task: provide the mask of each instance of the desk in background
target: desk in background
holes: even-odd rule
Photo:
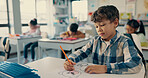
[[[144,55],[145,60],[147,60],[148,62],[148,47],[142,47],[143,57]]]
[[[42,57],[42,53],[43,49],[47,48],[58,49],[58,57],[61,58],[61,50],[60,52],[61,48],[60,50],[60,44],[64,50],[71,50],[72,48],[72,52],[74,52],[76,48],[82,47],[83,46],[87,43],[89,43],[87,42],[91,39],[85,38],[82,39],[79,39],[71,41],[67,40],[57,40],[43,39],[38,40],[38,51],[39,49],[38,53],[39,59]]]
[[[90,74],[83,72],[85,71],[80,71],[80,72],[79,76],[72,75],[74,76],[70,77],[69,77],[70,75],[65,72],[69,72],[67,71],[65,71],[64,68],[63,63],[64,65],[65,60],[59,58],[47,57],[27,64],[26,65],[34,69],[38,70],[38,72],[35,72],[40,76],[42,77],[40,78],[50,78],[48,77],[53,78],[144,78],[144,69],[142,69],[139,73],[135,74],[122,74],[124,75],[118,74],[120,75],[116,74]],[[62,75],[61,73],[62,71]]]
[[[27,43],[37,41],[39,41],[37,40],[42,38],[40,37],[32,37],[28,38],[9,38],[10,42],[10,44],[13,44],[17,46],[17,53],[18,63],[20,63],[20,55],[21,57],[20,52],[20,46],[24,45],[23,44],[23,43]]]

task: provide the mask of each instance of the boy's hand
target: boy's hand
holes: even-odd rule
[[[67,60],[64,64],[64,66],[65,70],[70,71],[74,70],[74,66],[76,63],[71,60],[69,61],[73,64],[70,64]]]
[[[86,73],[95,74],[100,74],[108,72],[107,71],[107,66],[105,65],[91,65],[87,67],[86,67],[85,71]]]

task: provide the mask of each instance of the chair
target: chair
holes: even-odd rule
[[[138,50],[138,54],[141,56],[144,67],[145,71],[145,78],[147,74],[147,70],[145,69],[147,69],[145,60],[143,55],[141,46],[140,41],[140,40],[136,34],[123,34],[126,36],[130,38],[132,39],[130,40],[132,40],[134,44],[136,49]]]
[[[9,57],[10,52],[11,48],[11,46],[10,46],[8,37],[0,37],[1,41],[0,50],[0,61],[6,61]]]

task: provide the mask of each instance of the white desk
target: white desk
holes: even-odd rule
[[[145,60],[148,60],[148,47],[142,47],[143,57],[144,55]]]
[[[64,50],[71,50],[71,48],[73,53],[77,47],[78,48],[85,45],[90,39],[86,38],[88,39],[84,38],[84,39],[80,39],[71,41],[67,40],[57,40],[43,39],[38,40],[38,48],[39,52],[38,50],[39,53],[38,54],[40,59],[42,55],[42,50],[43,48],[47,48],[58,49],[58,56],[60,59],[61,55],[60,49],[61,51],[60,46],[61,45]]]
[[[38,70],[38,72],[35,72],[41,76],[41,78],[145,78],[143,77],[144,71],[144,69],[142,69],[139,73],[135,74],[126,74],[122,75],[114,74],[90,74],[83,72],[85,71],[80,71],[81,74],[77,77],[76,76],[68,77],[66,75],[66,77],[61,74],[58,73],[64,72],[68,72],[69,71],[65,71],[63,65],[65,61],[65,60],[58,58],[47,57],[27,64],[26,65],[30,67]]]
[[[17,46],[17,51],[18,63],[20,63],[20,55],[21,57],[20,52],[20,46],[24,45],[23,44],[23,43],[27,43],[35,41],[39,41],[37,40],[42,38],[40,37],[33,37],[31,38],[23,38],[19,39],[15,38],[9,38],[10,42],[10,44],[13,44]]]

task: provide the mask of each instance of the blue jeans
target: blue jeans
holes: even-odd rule
[[[35,48],[38,47],[38,42],[31,42],[27,44],[26,44],[24,48],[24,58],[27,58],[28,56],[28,48],[31,47],[31,56],[33,60],[35,57]]]

